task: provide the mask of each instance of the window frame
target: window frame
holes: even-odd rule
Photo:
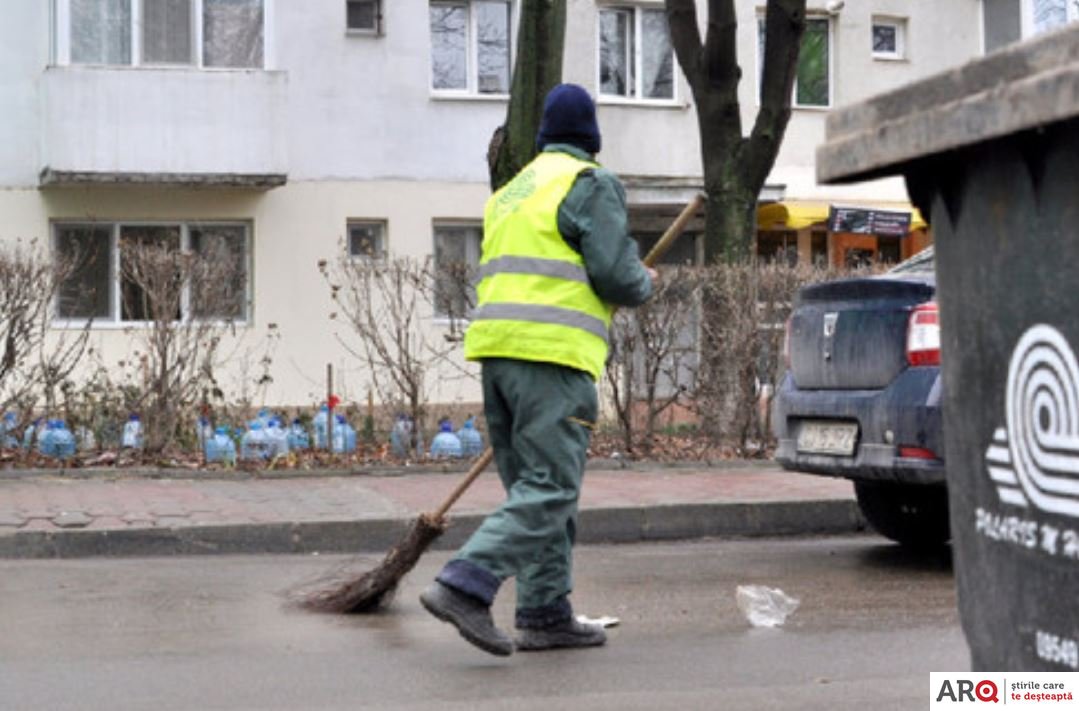
[[[84,328],[88,325],[95,329],[109,330],[151,327],[151,320],[123,320],[123,277],[121,271],[119,245],[123,227],[180,227],[180,251],[191,251],[191,229],[221,226],[239,226],[244,228],[244,285],[243,316],[235,319],[196,319],[190,312],[190,285],[185,285],[180,322],[203,321],[209,323],[227,323],[242,327],[251,325],[253,315],[253,241],[254,225],[252,221],[239,219],[173,220],[98,220],[56,219],[50,221],[50,253],[55,257],[59,252],[60,231],[65,228],[108,228],[109,315],[83,318],[60,316],[59,293],[54,297],[51,309],[51,327],[56,328]]]
[[[374,36],[379,37],[383,36],[383,21],[382,0],[345,0],[345,24],[346,34],[350,36]],[[355,3],[368,3],[374,6],[374,26],[369,28],[359,27],[353,27],[349,25],[349,8]]]
[[[908,19],[903,17],[880,15],[874,15],[871,19],[870,46],[873,59],[885,61],[907,61],[907,37]],[[873,46],[873,34],[877,26],[890,26],[895,30],[896,46],[894,51],[888,52],[876,50]]]
[[[466,99],[504,101],[508,100],[512,86],[512,76],[516,55],[518,0],[427,0],[427,28],[429,41],[431,37],[430,24],[430,11],[433,6],[454,6],[466,8],[468,19],[465,31],[465,88],[436,88],[434,83],[433,42],[429,44],[428,59],[428,87],[432,97],[442,99]],[[508,73],[507,91],[503,93],[484,93],[479,91],[479,70],[478,13],[473,11],[473,6],[479,2],[503,2],[508,8],[508,41],[507,54]]]
[[[432,223],[432,241],[431,262],[435,280],[434,295],[432,302],[433,320],[438,324],[466,323],[470,321],[471,314],[453,316],[439,309],[437,281],[440,267],[438,260],[438,237],[440,229],[459,229],[474,230],[474,234],[478,239],[467,241],[465,248],[465,257],[467,265],[471,268],[478,269],[482,255],[483,231],[483,223],[479,220],[455,219],[435,219]],[[472,256],[476,257],[473,263]],[[476,285],[472,284],[473,291]]]
[[[362,218],[347,218],[346,223],[346,244],[347,256],[352,260],[363,260],[376,261],[385,259],[388,254],[387,238],[388,222],[384,219]],[[352,231],[353,227],[376,227],[378,231],[378,249],[376,253],[371,255],[359,254],[353,251],[352,238]]]
[[[811,13],[806,15],[806,22],[815,21],[823,21],[827,23],[828,60],[827,64],[828,84],[828,101],[825,105],[811,104],[803,104],[798,102],[798,78],[796,73],[791,99],[791,109],[814,111],[829,111],[835,106],[835,82],[836,78],[835,65],[835,41],[836,23],[831,15]],[[765,16],[763,12],[758,12],[757,17],[758,24],[757,31],[756,53],[757,57],[757,86],[756,97],[758,107],[760,103],[763,74],[765,28]]]
[[[129,0],[131,26],[129,28],[130,62],[126,64],[97,63],[93,62],[80,63],[71,61],[71,0],[52,0],[51,9],[52,62],[59,66],[136,69],[220,71],[268,71],[275,65],[274,41],[275,21],[274,7],[276,0],[262,0],[262,66],[250,67],[206,66],[204,40],[205,0],[189,0],[192,8],[191,47],[193,62],[185,64],[149,62],[144,60],[143,33],[143,5],[145,0]]]
[[[672,96],[668,98],[649,98],[643,96],[643,84],[644,80],[643,65],[644,44],[641,40],[643,33],[643,20],[644,10],[662,11],[664,6],[647,3],[621,3],[613,2],[598,5],[596,9],[595,38],[595,95],[598,104],[622,105],[677,106],[679,102],[679,73],[672,43],[670,47],[672,74]],[[602,84],[602,38],[601,17],[603,12],[614,12],[631,13],[632,52],[627,51],[627,60],[632,63],[633,96],[603,93]]]

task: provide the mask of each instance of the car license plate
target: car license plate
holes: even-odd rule
[[[799,452],[848,456],[854,455],[858,429],[857,423],[845,423],[809,421],[803,422],[798,435],[797,448]]]

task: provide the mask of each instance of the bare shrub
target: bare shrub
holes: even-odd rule
[[[445,306],[447,295],[468,295],[466,270],[458,266],[436,272],[430,259],[418,260],[404,257],[390,258],[352,258],[343,250],[335,262],[319,261],[319,268],[339,310],[330,317],[341,320],[350,328],[352,338],[337,337],[344,347],[368,367],[372,384],[381,402],[408,414],[417,425],[413,433],[412,450],[421,442],[428,409],[433,370],[439,365],[452,363],[450,356],[459,348],[456,325],[459,316],[458,308],[470,308],[461,298],[451,298],[450,315],[450,334],[437,334],[423,322],[437,312],[436,302]]]
[[[674,405],[682,403],[692,389],[697,357],[697,342],[702,270],[690,267],[664,269],[652,298],[637,309],[622,309],[614,317],[610,338],[611,354],[606,371],[625,451],[634,453],[639,442],[642,455],[651,455],[660,416]]]
[[[67,278],[77,266],[79,255],[52,258],[34,242],[26,243],[0,245],[0,410],[18,410],[21,415],[23,425],[30,419],[35,408],[43,405],[49,413],[56,412],[61,384],[65,383],[88,349],[90,321],[77,328],[53,332],[54,305]]]
[[[128,329],[140,346],[135,355],[137,399],[131,405],[142,414],[145,450],[150,454],[160,453],[176,441],[178,435],[205,392],[217,386],[213,376],[222,337],[233,330],[235,320],[243,315],[245,300],[242,257],[220,240],[206,239],[199,253],[180,250],[175,242],[137,236],[120,241],[120,269],[124,281],[123,306],[127,320],[145,320],[145,326]]]

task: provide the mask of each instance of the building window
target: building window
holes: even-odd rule
[[[83,64],[128,65],[132,63],[132,23],[131,0],[70,0],[69,12],[70,22],[70,63]]]
[[[467,318],[476,304],[474,280],[481,256],[482,227],[478,225],[448,224],[436,224],[434,228],[435,310],[436,316],[446,318]]]
[[[874,17],[872,23],[872,56],[877,59],[892,60],[904,59],[906,50],[906,21],[900,18]]]
[[[348,31],[363,34],[376,34],[380,33],[381,15],[380,0],[346,0],[346,26]]]
[[[114,223],[59,223],[54,226],[54,253],[65,275],[56,302],[56,319],[63,321],[78,321],[88,319],[106,323],[130,323],[150,320],[154,311],[152,296],[131,276],[133,263],[129,246],[162,246],[168,252],[182,252],[194,255],[202,268],[194,272],[204,276],[184,284],[176,318],[246,321],[248,311],[249,255],[250,249],[249,226],[243,223],[200,222],[161,224]]]
[[[460,0],[456,2],[432,2],[429,7],[429,19],[431,39],[431,76],[434,91],[459,94],[508,95],[510,86],[511,54],[511,8],[509,0]]]
[[[665,12],[662,8],[625,7],[599,9],[598,67],[599,71],[599,96],[644,100],[671,100],[675,99],[674,84],[674,59]]]
[[[828,248],[828,236],[827,232],[821,231],[813,231],[811,234],[811,249],[810,254],[812,266],[823,268],[827,267],[829,263]]]
[[[1038,34],[1053,30],[1079,18],[1079,9],[1074,0],[1026,0],[1023,10],[1027,16],[1027,26],[1031,29],[1024,35]]]
[[[808,17],[798,58],[793,101],[794,107],[811,108],[826,108],[831,106],[831,24],[828,18]],[[764,15],[758,15],[758,89],[763,78],[764,47],[766,34]]]
[[[349,221],[347,226],[349,255],[354,258],[365,258],[369,259],[380,258],[385,255],[385,223],[376,221]]]
[[[264,38],[266,33],[265,0],[57,0],[58,34],[57,59],[60,64],[86,64],[116,66],[156,66],[167,65],[215,68],[262,68],[265,62]]]
[[[764,263],[776,263],[792,267],[798,265],[798,243],[797,232],[789,230],[781,231],[760,231],[757,235],[757,253],[758,261]]]

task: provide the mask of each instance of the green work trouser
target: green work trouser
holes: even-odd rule
[[[548,606],[565,597],[572,589],[571,565],[579,497],[592,427],[597,417],[597,393],[591,376],[578,370],[551,364],[491,358],[481,364],[486,421],[499,472],[507,497],[504,503],[481,524],[456,557],[479,566],[500,580],[516,576],[518,610]]]

